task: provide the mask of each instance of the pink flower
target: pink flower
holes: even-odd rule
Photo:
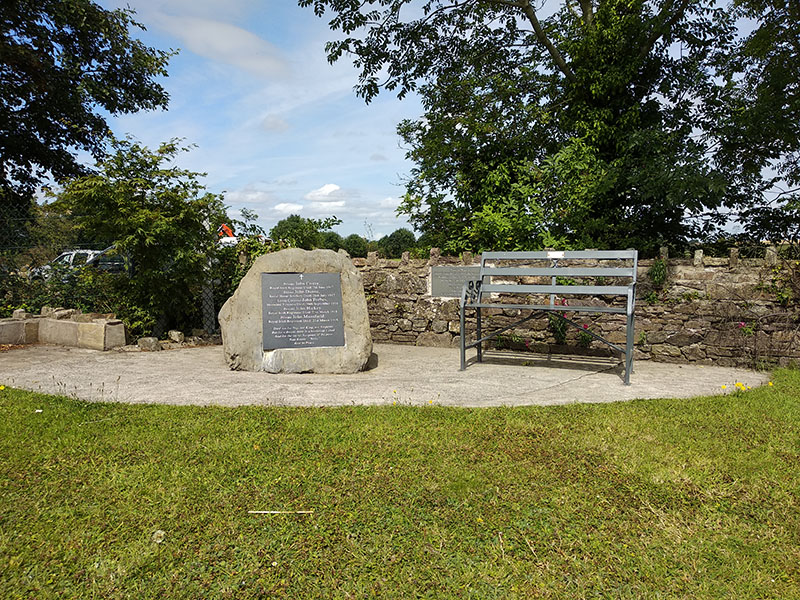
[[[746,325],[746,323],[744,322],[738,322],[738,326],[740,329],[745,327]]]
[[[584,330],[588,330],[588,324],[583,324],[583,328]]]
[[[567,313],[563,313],[563,318],[567,318]]]

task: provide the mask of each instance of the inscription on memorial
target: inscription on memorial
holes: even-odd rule
[[[478,279],[480,272],[480,267],[460,266],[433,266],[431,269],[431,296],[436,297],[452,297],[456,298],[460,297],[464,281]]]
[[[263,349],[344,346],[344,333],[340,273],[262,273],[262,295]]]

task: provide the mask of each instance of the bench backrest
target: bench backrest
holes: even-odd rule
[[[638,257],[638,250],[608,250],[514,252],[486,252],[482,254],[480,275],[481,283],[481,293],[513,293],[583,295],[620,295],[631,296],[636,282]],[[537,277],[550,277],[549,284],[520,284],[496,283],[493,278],[504,278]],[[579,284],[559,283],[559,277],[571,280],[593,278],[589,285]],[[622,278],[625,285],[605,285],[604,278]]]

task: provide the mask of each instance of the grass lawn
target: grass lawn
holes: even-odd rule
[[[782,370],[775,373],[774,386],[716,397],[538,408],[464,409],[398,406],[321,409],[183,407],[88,403],[11,389],[0,390],[0,598],[368,598],[800,598],[800,371]],[[253,515],[248,510],[313,510],[313,514]]]

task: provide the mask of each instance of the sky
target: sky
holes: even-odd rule
[[[159,80],[171,96],[168,110],[110,117],[109,124],[117,137],[129,135],[152,148],[174,137],[198,146],[175,161],[180,167],[208,174],[202,181],[210,192],[223,193],[231,216],[238,219],[242,207],[259,214],[258,223],[268,232],[278,221],[292,214],[318,219],[336,215],[343,223],[333,229],[344,236],[355,233],[375,240],[402,227],[411,227],[395,213],[403,193],[403,180],[411,169],[395,127],[403,118],[416,118],[422,113],[418,99],[409,96],[402,101],[386,92],[367,105],[352,91],[359,73],[346,58],[330,66],[323,46],[337,35],[328,28],[329,15],[320,19],[309,8],[299,8],[293,0],[99,0],[105,8],[131,7],[147,31],[134,30],[134,35],[149,46],[163,50],[180,49],[168,65],[169,77]]]

